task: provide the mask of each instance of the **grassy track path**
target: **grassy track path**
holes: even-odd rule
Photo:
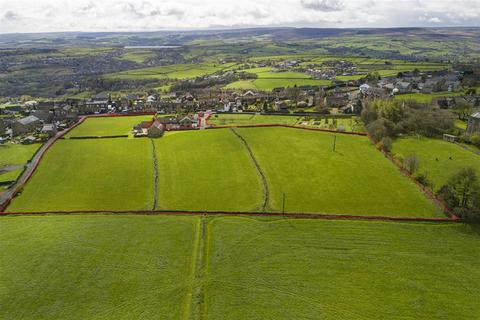
[[[191,277],[190,284],[191,282],[189,293],[187,297],[187,305],[185,311],[185,320],[200,320],[204,318],[205,302],[205,292],[204,277],[206,261],[207,241],[207,232],[208,218],[204,216],[200,219],[195,237],[194,251],[192,255]]]
[[[159,182],[158,167],[157,156],[156,151],[156,147],[153,139],[150,139],[152,147],[152,159],[153,163],[154,181],[153,203],[153,209],[151,210],[156,210],[157,208],[158,186]]]
[[[266,211],[269,199],[269,189],[266,177],[256,158],[247,142],[234,128],[230,128],[230,129],[242,142],[246,148],[250,157],[254,164],[261,178],[264,191],[264,195],[263,200],[261,206],[261,211],[264,212]]]

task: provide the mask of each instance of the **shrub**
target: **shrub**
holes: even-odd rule
[[[410,174],[414,174],[419,168],[420,164],[419,160],[415,154],[414,154],[407,156],[404,160],[404,166],[406,169]]]
[[[387,152],[390,152],[392,148],[392,139],[388,137],[384,137],[381,141],[382,148]]]

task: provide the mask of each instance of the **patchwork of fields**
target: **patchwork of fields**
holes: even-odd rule
[[[409,223],[364,221],[340,221],[231,217],[108,215],[57,215],[53,216],[7,216],[0,219],[0,298],[0,319],[34,318],[39,319],[230,319],[387,319],[475,319],[480,317],[476,304],[480,297],[480,250],[480,234],[478,229],[461,224]]]
[[[150,210],[156,209],[170,210],[220,211],[311,213],[421,217],[443,217],[441,210],[375,148],[367,137],[345,135],[278,127],[223,129],[167,133],[163,138],[155,140],[133,138],[89,139],[73,140],[67,137],[83,136],[110,135],[128,132],[143,117],[122,117],[118,118],[90,118],[68,134],[66,139],[58,141],[47,153],[28,183],[7,209],[13,211]]]
[[[127,80],[144,79],[183,79],[212,74],[218,71],[228,69],[235,65],[234,63],[217,64],[211,63],[200,63],[196,64],[181,64],[165,66],[136,69],[109,74],[103,76],[108,79],[123,79]]]

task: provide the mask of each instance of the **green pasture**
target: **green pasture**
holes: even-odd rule
[[[480,236],[478,228],[461,224],[409,223],[366,221],[340,221],[231,217],[156,216],[134,215],[49,215],[43,216],[10,216],[0,217],[0,298],[0,318],[5,319],[229,319],[321,319],[474,319],[480,317],[476,303],[480,298],[480,271],[478,267]]]
[[[0,319],[158,319],[180,319],[184,317],[191,280],[191,266],[195,234],[198,230],[198,218],[138,216],[16,216],[0,217],[0,241],[2,247],[0,257]]]
[[[327,80],[318,80],[307,78],[259,78],[254,80],[243,80],[237,81],[229,84],[224,88],[231,89],[252,90],[267,91],[271,91],[276,88],[284,87],[284,88],[297,86],[327,86],[331,85],[331,81]]]
[[[21,193],[16,197],[8,208],[9,211],[47,211],[70,210],[143,210],[152,209],[153,203],[153,171],[152,148],[149,139],[118,139],[59,140],[54,145],[44,156],[39,166]]]
[[[394,99],[399,100],[414,100],[420,103],[432,103],[433,99],[437,98],[446,97],[462,96],[465,93],[461,91],[459,92],[435,92],[430,94],[426,93],[417,93],[399,94],[395,95]]]
[[[27,145],[19,144],[5,144],[0,146],[0,170],[6,166],[24,166],[34,155],[39,148],[40,148],[41,144],[31,144]],[[6,172],[0,175],[0,182],[15,181],[23,171],[23,167],[17,169]],[[6,188],[6,185],[5,188],[0,189],[1,190]]]
[[[71,139],[59,140],[45,155],[35,173],[22,192],[8,207],[9,211],[151,210],[156,196],[156,209],[175,210],[242,211],[261,211],[266,188],[268,192],[267,211],[282,211],[283,193],[286,197],[285,210],[289,212],[315,212],[339,214],[435,217],[442,217],[440,210],[418,190],[417,186],[401,174],[399,170],[380,153],[366,137],[282,128],[237,128],[237,132],[245,138],[260,166],[258,171],[244,143],[229,129],[224,129],[178,132],[170,132],[160,139]],[[283,120],[292,125],[299,120],[295,117],[263,116],[233,115],[236,119],[245,123],[258,123]],[[157,169],[155,171],[152,141],[155,145]],[[336,136],[336,152],[332,151],[334,136]],[[260,178],[262,171],[266,177],[266,186]],[[155,189],[155,173],[158,174],[158,185]],[[107,118],[122,121],[126,118]]]
[[[308,117],[289,115],[283,115],[279,116],[273,115],[251,114],[215,114],[210,117],[208,121],[209,124],[217,126],[233,126],[259,124],[272,124],[295,125],[324,129],[333,130],[343,127],[348,132],[364,132],[365,130],[363,125],[357,117],[344,117],[346,118],[324,117],[320,116],[316,117]]]
[[[143,79],[179,79],[194,78],[198,76],[208,75],[224,69],[232,67],[234,63],[219,64],[207,63],[199,63],[197,64],[182,64],[136,69],[114,73],[105,75],[106,78],[111,79],[124,79],[128,80]]]
[[[110,117],[90,117],[86,119],[78,126],[67,134],[65,138],[78,137],[104,136],[125,135],[131,134],[133,126],[143,121],[148,121],[152,119],[153,115],[147,115],[143,116],[132,116]]]
[[[151,50],[128,50],[128,51],[123,54],[123,55],[118,58],[122,60],[127,60],[142,64],[143,63],[148,59],[154,58],[155,57],[155,53]]]
[[[224,217],[214,219],[208,226],[208,244],[203,319],[366,319],[480,319],[480,311],[475,306],[480,297],[480,250],[480,232],[478,228],[457,224],[397,223],[366,221],[266,220]]]
[[[259,176],[244,146],[238,138],[228,129],[209,130],[167,133],[163,138],[155,140],[158,160],[159,182],[158,209],[192,210],[256,211],[258,211],[263,200],[263,191]]]
[[[21,165],[25,164],[32,158],[36,151],[40,148],[41,144],[30,144],[26,145],[20,144],[10,144],[6,144],[0,145],[0,170],[3,166],[10,165]]]
[[[257,73],[259,79],[311,79],[311,76],[305,73],[297,72],[290,72],[286,71],[284,72],[265,72]]]
[[[317,132],[288,128],[238,128],[237,131],[246,139],[266,176],[270,193],[268,205],[269,210],[282,211],[284,193],[286,198],[285,212],[319,212],[340,214],[430,217],[442,217],[440,210],[420,192],[417,186],[407,178],[403,176],[399,170],[376,149],[367,137]],[[333,144],[336,136],[336,148],[333,152]]]
[[[250,114],[214,114],[208,119],[208,123],[213,125],[222,126],[248,125],[257,124],[277,124],[294,125],[298,123],[303,117],[295,116],[276,116],[272,115]]]
[[[480,176],[480,156],[469,150],[466,150],[460,146],[455,144],[438,139],[419,138],[413,137],[408,137],[395,140],[393,146],[392,153],[400,160],[412,155],[416,155],[419,160],[419,173],[424,174],[432,184],[435,191],[442,187],[450,177],[461,169],[467,167],[471,167],[475,169]]]

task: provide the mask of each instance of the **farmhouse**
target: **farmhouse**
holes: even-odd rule
[[[12,131],[14,135],[18,135],[27,133],[32,131],[41,126],[41,124],[40,119],[36,117],[31,115],[31,116],[26,117],[16,121],[12,123],[11,128],[12,126]]]
[[[163,135],[164,131],[164,126],[160,122],[158,119],[155,119],[147,130],[147,136],[151,138],[161,137]]]
[[[480,112],[476,112],[469,117],[467,129],[467,133],[470,134],[476,133],[480,133]]]
[[[146,137],[155,138],[160,137],[164,134],[165,128],[158,118],[155,118],[150,121],[143,121],[140,123],[134,126],[133,131],[134,136],[137,137],[143,137],[148,136]]]

